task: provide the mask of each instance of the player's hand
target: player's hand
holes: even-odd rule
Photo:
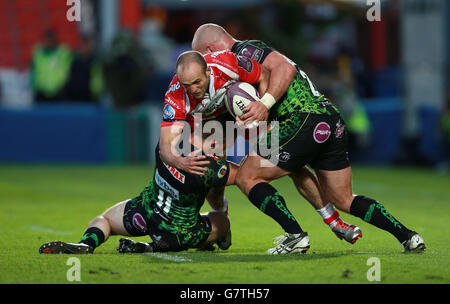
[[[236,119],[241,122],[245,125],[247,125],[254,121],[258,122],[267,120],[269,115],[269,112],[267,108],[263,103],[259,102],[251,102],[244,110],[245,112],[246,113]]]
[[[207,168],[203,167],[204,166],[210,164],[209,160],[207,160],[207,156],[203,155],[192,155],[192,152],[191,154],[185,157],[181,157],[176,167],[177,168],[189,173],[198,175],[202,176],[205,174],[203,173],[207,171]]]

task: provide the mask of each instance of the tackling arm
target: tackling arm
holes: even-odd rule
[[[286,92],[295,75],[297,71],[296,67],[284,56],[278,52],[274,51],[267,56],[262,64],[263,67],[267,69],[270,73],[270,79],[268,85],[267,91],[273,96],[276,101]]]
[[[172,125],[163,127],[161,128],[160,141],[160,157],[163,162],[176,168],[192,174],[203,175],[207,169],[203,166],[209,164],[209,160],[205,160],[206,156],[205,155],[193,156],[182,156],[178,153],[176,145],[178,144],[180,138],[183,131],[183,125],[173,124]]]

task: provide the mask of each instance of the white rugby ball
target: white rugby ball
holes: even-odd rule
[[[226,107],[230,114],[234,117],[238,116],[239,117],[245,114],[244,110],[250,103],[255,101],[259,101],[260,97],[258,92],[255,87],[248,83],[244,82],[236,82],[229,87],[225,95],[225,103]]]

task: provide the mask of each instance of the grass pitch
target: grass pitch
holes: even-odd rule
[[[232,284],[365,283],[369,284],[416,283],[450,284],[450,228],[450,176],[437,176],[432,170],[418,169],[357,167],[353,169],[353,186],[355,192],[377,199],[398,219],[409,228],[419,232],[426,242],[427,250],[424,254],[401,254],[402,248],[393,236],[368,224],[358,218],[340,212],[343,219],[362,228],[363,236],[354,246],[338,239],[308,203],[298,195],[288,177],[272,183],[284,196],[289,208],[311,239],[311,248],[306,255],[268,256],[264,252],[273,245],[273,238],[283,233],[280,227],[271,219],[256,209],[235,186],[227,187],[226,194],[230,203],[229,215],[231,221],[233,246],[227,251],[199,252],[194,250],[178,253],[139,255],[122,255],[116,252],[119,236],[113,236],[92,255],[78,255],[80,262],[80,281],[68,281],[67,273],[73,265],[68,260],[71,255],[39,255],[38,249],[42,243],[54,240],[73,242],[79,241],[89,221],[115,203],[137,195],[148,183],[152,175],[152,168],[148,166],[86,166],[0,165],[0,221],[2,225],[2,249],[0,253],[0,283],[114,283],[195,284],[202,283]],[[367,263],[372,256],[380,260],[380,281],[369,281],[367,274],[374,264]],[[149,237],[141,237],[134,240],[149,241]],[[209,211],[206,203],[201,211]]]

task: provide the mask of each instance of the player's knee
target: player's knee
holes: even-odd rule
[[[100,215],[91,220],[91,223],[90,221],[89,226],[97,226],[105,224],[108,220],[102,215]]]
[[[239,170],[237,174],[235,179],[235,183],[240,189],[244,194],[248,195],[248,194],[253,186],[257,184],[259,181],[255,179],[252,175],[246,173],[241,170]]]
[[[350,213],[350,207],[355,196],[356,195],[351,195],[353,196],[348,196],[337,199],[336,199],[332,202],[336,208],[343,212]]]
[[[296,185],[299,184],[301,184],[305,178],[305,175],[303,173],[299,172],[292,172],[288,175]]]
[[[106,239],[107,238],[111,230],[111,225],[109,221],[105,216],[101,215],[96,217],[89,223],[88,227],[96,227],[103,231],[105,235]]]

